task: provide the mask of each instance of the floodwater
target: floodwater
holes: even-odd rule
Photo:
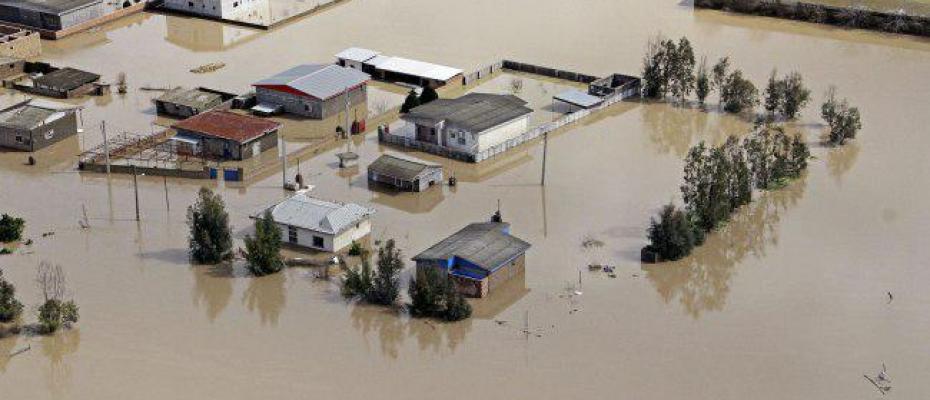
[[[28,308],[39,302],[32,280],[41,260],[62,264],[83,318],[75,329],[53,336],[0,339],[0,354],[31,349],[11,358],[0,357],[0,399],[326,398],[598,398],[700,399],[877,398],[881,396],[862,374],[874,375],[885,364],[894,384],[887,398],[916,399],[930,394],[930,299],[928,181],[930,40],[694,10],[676,1],[436,0],[355,0],[266,32],[245,31],[249,39],[238,41],[207,21],[150,14],[131,16],[95,31],[45,45],[46,60],[91,69],[110,79],[125,70],[131,87],[129,95],[83,99],[85,134],[35,154],[38,166],[24,167],[25,154],[0,153],[0,209],[25,216],[34,245],[0,259],[0,263]],[[794,129],[805,133],[816,157],[806,176],[780,191],[762,194],[687,260],[645,267],[636,260],[648,220],[661,204],[678,199],[683,153],[698,140],[718,141],[748,129],[746,121],[711,110],[646,103],[621,103],[549,138],[546,187],[539,187],[542,145],[539,140],[479,166],[440,160],[461,182],[420,196],[369,191],[362,169],[385,149],[372,135],[356,139],[362,170],[337,170],[333,145],[301,160],[301,169],[322,197],[376,207],[373,239],[394,238],[409,257],[466,224],[490,216],[498,201],[515,234],[532,243],[525,276],[491,301],[476,303],[476,318],[455,324],[430,323],[341,300],[336,285],[300,268],[264,278],[250,278],[239,263],[231,267],[190,266],[186,254],[184,211],[203,182],[168,180],[169,212],[161,178],[139,178],[141,222],[134,221],[132,178],[79,173],[73,169],[79,150],[100,142],[99,120],[117,129],[148,131],[155,120],[149,94],[137,87],[198,86],[244,90],[253,81],[297,63],[325,62],[344,47],[359,46],[470,70],[503,57],[595,74],[638,72],[644,43],[659,30],[671,38],[687,34],[699,52],[713,60],[725,54],[761,87],[772,68],[800,71],[816,96]],[[864,111],[861,137],[840,150],[816,145],[822,129],[816,108],[830,83]],[[248,231],[248,213],[283,197],[279,175],[271,174],[248,185],[217,185],[229,207],[237,245]],[[592,260],[617,264],[617,279],[586,270]],[[227,66],[211,74],[191,74],[190,67],[220,61]],[[605,242],[596,252],[581,248],[586,237]],[[82,206],[87,208],[91,229],[78,229]],[[185,41],[170,40],[179,29]]]

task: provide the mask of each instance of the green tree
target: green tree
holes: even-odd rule
[[[695,229],[688,215],[684,211],[677,209],[672,203],[662,207],[657,218],[653,217],[648,228],[649,249],[659,254],[663,259],[672,261],[680,259],[690,254],[696,243],[695,236]]]
[[[197,203],[187,208],[187,222],[190,229],[189,238],[189,250],[191,258],[199,264],[214,264],[232,257],[232,246],[231,231],[228,221],[229,217],[222,199],[219,195],[204,187],[199,190]]]
[[[393,239],[389,239],[384,246],[379,248],[378,253],[377,270],[374,275],[372,288],[368,296],[367,301],[374,304],[387,305],[391,305],[395,303],[400,292],[399,285],[399,273],[404,267],[404,263],[401,258],[401,251],[395,247],[395,243]]]
[[[783,82],[777,79],[777,71],[773,69],[770,76],[764,91],[764,107],[770,116],[774,116],[776,112],[783,107],[784,99]]]
[[[409,112],[414,108],[420,105],[420,100],[418,95],[415,90],[411,89],[401,107],[400,112],[404,114]]]
[[[667,47],[670,49],[674,49],[671,53],[669,64],[670,77],[669,82],[671,95],[681,101],[694,90],[695,80],[694,74],[695,60],[694,52],[689,40],[685,37],[680,37],[677,47],[672,44]]]
[[[731,113],[739,113],[743,111],[752,109],[758,102],[758,91],[752,83],[743,77],[741,70],[734,70],[727,78],[721,92],[721,99],[724,105],[724,110]]]
[[[448,278],[436,268],[428,267],[418,271],[416,278],[411,278],[408,288],[408,294],[412,301],[409,308],[412,315],[420,317],[432,317],[440,314],[443,310],[444,306],[443,302],[445,283]]]
[[[705,104],[705,100],[712,90],[712,86],[706,64],[706,58],[702,58],[701,62],[698,68],[695,85],[695,90],[699,103],[703,107]]]
[[[810,156],[809,148],[800,135],[795,135],[792,140],[790,158],[791,169],[789,171],[789,178],[798,178],[807,167]]]
[[[810,90],[805,87],[803,83],[803,79],[800,73],[795,71],[791,73],[782,81],[783,101],[780,108],[781,113],[788,119],[794,119],[808,103],[810,99]]]
[[[0,242],[11,242],[20,240],[25,226],[25,221],[21,218],[13,217],[5,213],[0,218]]]
[[[858,108],[850,106],[847,100],[837,101],[835,93],[835,88],[831,87],[827,93],[827,99],[821,107],[821,115],[830,128],[829,137],[830,142],[835,145],[843,145],[847,139],[855,138],[862,126],[861,121],[861,116]]]
[[[712,69],[712,88],[718,91],[718,93],[721,97],[721,104],[722,102],[723,88],[726,82],[727,77],[729,74],[729,57],[724,57],[719,59]]]
[[[664,42],[663,38],[659,34],[648,41],[646,53],[643,58],[643,96],[648,98],[657,99],[664,98],[667,84],[664,69],[666,65],[667,55],[663,46]]]
[[[370,262],[366,253],[362,257],[362,263],[361,267],[357,269],[353,268],[347,268],[343,262],[343,268],[345,271],[345,277],[343,281],[342,290],[342,295],[349,298],[358,297],[367,298],[372,290],[373,283],[373,275]]]
[[[44,261],[38,266],[36,284],[44,299],[43,303],[37,310],[37,315],[39,322],[39,327],[42,332],[48,334],[53,333],[62,327],[67,327],[77,322],[79,317],[78,306],[71,300],[65,301],[64,298],[67,292],[65,276],[60,265],[55,265]]]
[[[839,103],[836,98],[836,89],[834,86],[830,86],[827,91],[825,95],[825,101],[821,107],[821,115],[824,120],[828,126],[832,126],[835,118],[838,111]]]
[[[9,282],[4,278],[2,269],[0,269],[0,323],[10,322],[16,320],[21,314],[23,310],[23,305],[15,297],[15,288],[13,284]]]
[[[429,103],[439,98],[439,96],[435,89],[428,85],[426,85],[423,89],[419,97],[419,104],[421,105]]]
[[[281,231],[274,221],[270,211],[266,211],[263,216],[255,220],[255,237],[247,235],[245,239],[246,255],[249,270],[256,276],[262,276],[278,272],[283,269],[284,265],[280,255],[281,241]]]
[[[472,313],[472,309],[470,305],[461,293],[457,289],[454,282],[450,278],[446,277],[445,282],[445,287],[443,291],[443,295],[445,308],[441,316],[447,321],[459,321],[470,317]]]

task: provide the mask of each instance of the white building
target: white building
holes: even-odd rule
[[[353,203],[341,204],[310,197],[305,190],[267,209],[282,232],[282,241],[295,245],[328,252],[338,252],[349,246],[353,241],[357,241],[370,234],[371,228],[370,218],[376,211]],[[263,216],[264,212],[252,218]]]
[[[165,0],[163,6],[168,9],[193,14],[201,15],[205,17],[246,22],[253,18],[255,13],[263,11],[267,4],[267,0]]]
[[[438,146],[453,154],[462,154],[473,158],[477,155],[518,137],[529,129],[529,117],[533,110],[525,106],[526,102],[516,96],[478,93],[473,93],[454,99],[439,99],[413,109],[401,118],[408,123],[399,133],[408,143],[412,142]]]

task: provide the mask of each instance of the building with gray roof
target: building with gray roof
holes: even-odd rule
[[[471,93],[455,99],[439,99],[414,108],[401,118],[408,123],[399,133],[410,143],[414,143],[415,147],[427,147],[427,151],[455,157],[474,160],[477,155],[508,141],[513,140],[526,132],[529,128],[529,118],[533,110],[527,107],[525,101],[513,95]]]
[[[350,106],[364,103],[367,99],[367,84],[370,79],[370,75],[354,69],[331,64],[307,64],[297,66],[255,83],[258,108],[262,110],[279,109],[292,114],[317,119],[324,119],[336,114],[345,109],[347,98]]]
[[[368,178],[369,182],[391,186],[398,190],[420,192],[442,182],[443,178],[441,165],[398,154],[384,154],[369,165],[368,170]]]
[[[370,218],[376,211],[353,203],[342,204],[319,199],[309,196],[305,190],[291,197],[254,215],[253,218],[261,217],[266,211],[271,213],[273,219],[280,229],[285,242],[297,246],[328,252],[338,252],[350,246],[352,242],[360,240],[369,234],[371,230]]]
[[[78,31],[92,27],[115,18],[142,10],[145,4],[144,0],[127,0],[113,1],[91,0],[0,0],[0,20],[38,30],[45,39],[56,39]]]
[[[525,253],[532,245],[510,234],[510,225],[505,222],[493,222],[472,223],[427,249],[413,258],[420,274],[425,268],[437,268],[447,274],[456,284],[459,291],[469,297],[485,297],[492,293],[494,289],[506,281],[525,272]]]
[[[0,147],[23,151],[34,152],[74,135],[77,133],[77,124],[76,111],[78,107],[44,100],[30,99],[0,110]]]
[[[234,94],[203,88],[186,89],[178,87],[171,90],[154,100],[158,114],[169,115],[184,118],[190,117],[218,106],[226,101],[236,97]]]

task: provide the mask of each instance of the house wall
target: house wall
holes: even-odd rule
[[[17,60],[4,64],[0,64],[0,79],[6,79],[10,77],[22,74],[24,71],[24,66],[25,62],[21,60]],[[38,39],[38,34],[34,36]]]
[[[21,59],[26,59],[38,57],[41,53],[41,43],[40,34],[34,31],[22,30],[15,28],[10,33],[2,37],[0,41],[0,56]]]
[[[37,127],[32,130],[18,129],[11,127],[0,127],[0,146],[22,151],[36,151],[74,135],[77,133],[77,124],[76,113],[69,111],[62,112],[62,117],[49,123]],[[15,141],[17,136],[23,137],[23,141],[19,142]]]
[[[363,63],[357,61],[351,60],[340,59],[340,61],[339,65],[348,68],[352,68],[361,71],[364,69]]]
[[[333,249],[329,251],[337,252],[342,250],[351,245],[352,241],[358,241],[370,234],[371,228],[371,224],[369,219],[365,219],[358,224],[357,227],[351,228],[334,238],[333,243]]]
[[[337,252],[342,250],[349,246],[353,240],[360,240],[370,233],[371,227],[370,220],[366,219],[360,222],[358,228],[352,228],[337,236],[318,232],[302,228],[297,228],[297,243],[289,241],[289,226],[282,224],[277,224],[281,232],[283,242],[320,251],[333,252]],[[313,245],[314,237],[319,237],[323,238],[323,247],[318,247]]]
[[[481,152],[514,138],[519,136],[528,130],[529,122],[529,114],[517,119],[487,130],[478,135],[478,142],[477,151]]]
[[[169,9],[216,18],[223,18],[223,1],[219,0],[164,0],[164,7]]]
[[[60,16],[60,26],[53,28],[56,29],[66,29],[76,25],[84,23],[104,16],[108,12],[112,12],[117,7],[106,6],[112,8],[106,11],[104,3],[98,3],[86,7],[74,10]],[[117,6],[123,2],[119,1],[120,2],[116,3]]]
[[[260,153],[253,153],[253,144],[257,141],[254,140],[241,145],[240,148],[241,159],[244,160],[257,156],[263,152],[277,147],[278,141],[278,133],[276,131],[257,139],[260,143]]]
[[[443,180],[443,172],[441,167],[428,168],[421,173],[414,181],[401,180],[391,176],[379,174],[373,171],[368,171],[368,177],[369,181],[375,182],[388,185],[402,191],[407,191],[420,192],[429,189],[431,186],[441,184]]]
[[[340,95],[324,101],[314,98],[284,92],[261,87],[256,87],[257,103],[267,103],[282,106],[285,112],[296,115],[316,119],[324,119],[343,111],[345,108],[345,103],[344,96]],[[349,97],[350,107],[367,101],[367,85],[363,85],[358,88],[354,89],[349,92]]]
[[[255,141],[251,141],[241,144],[237,142],[230,140],[205,136],[197,132],[184,129],[177,129],[177,133],[187,135],[201,139],[202,141],[201,149],[204,156],[209,157],[231,160],[245,160],[254,156],[252,149],[252,145]],[[261,140],[261,152],[277,147],[277,130],[263,136],[257,140]]]
[[[489,275],[487,279],[486,290],[488,294],[492,294],[494,290],[505,282],[524,272],[525,268],[525,254],[518,257]]]

